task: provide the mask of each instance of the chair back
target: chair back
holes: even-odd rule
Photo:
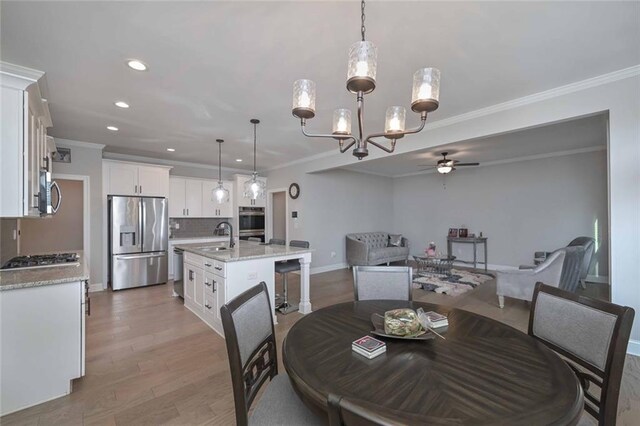
[[[278,239],[272,238],[269,241],[269,245],[286,245],[286,241],[282,239]]]
[[[230,366],[237,424],[243,426],[248,425],[248,412],[255,397],[262,385],[269,379],[273,379],[278,374],[276,342],[268,291],[265,283],[261,282],[238,296],[221,307],[221,315]]]
[[[390,421],[376,414],[362,406],[334,394],[329,394],[327,401],[328,414],[329,422],[329,426],[388,426],[402,424],[395,421]]]
[[[308,248],[310,247],[310,243],[308,241],[298,240],[291,240],[289,244],[290,247],[304,248]]]
[[[559,251],[565,251],[565,256],[559,284],[558,288],[571,292],[575,292],[579,285],[579,283],[585,251],[583,246],[570,246],[559,249]]]
[[[571,241],[567,247],[580,246],[584,248],[584,254],[582,260],[581,268],[580,279],[584,280],[587,276],[590,269],[590,267],[595,248],[595,239],[590,237],[578,237]]]
[[[354,282],[354,297],[356,301],[363,300],[387,299],[392,300],[412,300],[412,267],[366,266],[353,266]]]
[[[538,282],[535,288],[531,308],[528,333],[567,359],[567,362],[577,375],[585,394],[585,410],[597,419],[599,425],[614,425],[617,413],[618,399],[626,352],[634,316],[634,309],[578,295]],[[600,387],[599,397],[588,391],[590,383]]]

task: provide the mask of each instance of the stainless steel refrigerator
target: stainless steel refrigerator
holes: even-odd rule
[[[166,198],[144,197],[109,196],[109,238],[110,282],[113,290],[117,290],[163,283],[168,280],[168,207]]]

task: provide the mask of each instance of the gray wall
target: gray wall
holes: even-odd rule
[[[272,219],[271,217],[272,224],[272,232],[273,238],[282,239],[286,239],[286,224],[287,220],[286,203],[287,191],[273,193]]]
[[[288,188],[293,181],[300,185],[301,195],[295,200],[289,198],[289,211],[298,211],[298,219],[292,219],[289,213],[289,239],[308,240],[315,251],[312,256],[312,269],[345,263],[345,235],[350,232],[373,231],[396,231],[392,228],[392,206],[389,200],[392,189],[392,179],[341,170],[336,170],[311,174],[305,173],[309,163],[297,165],[272,171],[267,176],[269,189]]]
[[[607,156],[605,151],[594,152],[475,168],[460,168],[450,175],[429,174],[393,179],[393,221],[397,230],[410,239],[412,254],[420,254],[430,241],[434,241],[439,250],[446,251],[446,236],[448,228],[465,226],[472,232],[478,234],[481,230],[488,239],[489,264],[512,266],[531,264],[534,251],[555,249],[563,246],[576,236],[597,236],[599,248],[591,273],[606,277],[608,270]],[[453,255],[466,259],[472,258],[470,247],[457,245]]]
[[[18,219],[0,219],[0,265],[4,264],[7,261],[18,254],[18,240],[13,238],[14,229],[16,232],[18,228]]]
[[[53,173],[80,175],[86,175],[90,177],[89,187],[90,198],[89,203],[90,207],[90,284],[97,284],[102,282],[103,260],[103,250],[102,225],[103,217],[102,210],[103,206],[102,199],[102,150],[94,148],[65,145],[65,139],[55,138],[56,146],[71,148],[72,163],[53,163]]]
[[[32,254],[48,252],[66,252],[83,250],[83,181],[56,179],[63,194],[63,201],[57,213],[45,219],[37,218],[21,218],[20,249],[20,254]]]

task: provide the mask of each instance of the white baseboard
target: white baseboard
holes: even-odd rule
[[[588,275],[587,274],[586,280],[587,282],[598,283],[609,284],[609,281],[608,276]]]
[[[628,344],[627,353],[631,355],[638,356],[640,356],[640,341],[636,340],[630,340]]]
[[[96,292],[105,290],[102,283],[94,283],[89,285],[89,292]]]
[[[488,271],[509,270],[517,270],[518,268],[519,267],[505,265],[489,264],[487,266]],[[454,266],[463,267],[472,267],[472,265],[467,263],[458,262],[454,261],[453,264]],[[484,265],[478,264],[477,267],[479,269],[484,269]]]
[[[344,263],[340,263],[328,265],[317,267],[313,267],[309,270],[311,275],[337,270],[344,269],[348,267],[348,263],[342,262]]]

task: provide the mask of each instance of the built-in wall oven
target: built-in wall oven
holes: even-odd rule
[[[256,238],[260,238],[264,243],[265,233],[265,212],[263,207],[239,207],[239,240],[247,240],[251,237]]]

